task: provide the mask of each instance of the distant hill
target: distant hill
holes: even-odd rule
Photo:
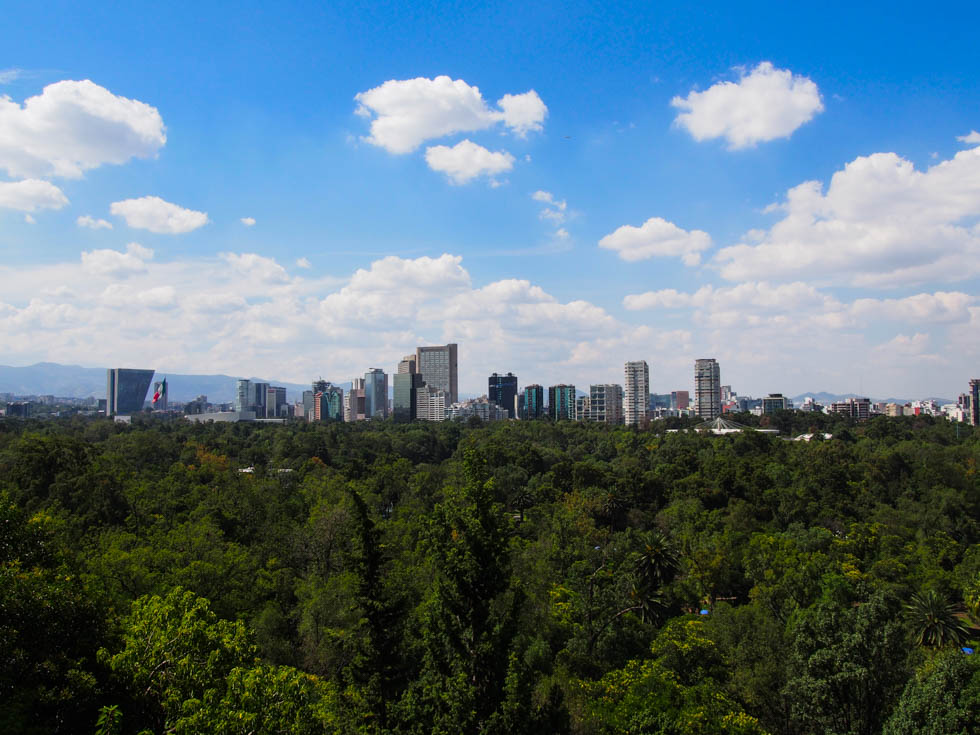
[[[0,393],[12,393],[18,395],[53,395],[61,397],[85,398],[89,397],[104,398],[106,389],[106,368],[88,368],[75,365],[64,365],[53,363],[39,363],[25,367],[0,366]],[[194,399],[197,395],[206,394],[209,401],[218,403],[234,401],[237,377],[224,375],[188,375],[158,372],[153,380],[167,379],[171,400],[183,402]],[[302,391],[310,389],[309,384],[296,384],[271,379],[251,378],[255,380],[286,388],[288,401],[300,400]]]

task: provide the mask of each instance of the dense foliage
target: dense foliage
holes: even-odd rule
[[[834,438],[803,443],[754,432],[718,437],[665,430],[685,425],[661,423],[646,431],[570,422],[311,425],[188,424],[142,419],[129,426],[93,420],[0,423],[0,730],[5,732],[452,733],[955,733],[975,731],[980,710],[980,658],[962,653],[980,634],[980,432],[924,417],[845,424],[831,417],[784,414],[770,420],[786,432],[830,431]]]

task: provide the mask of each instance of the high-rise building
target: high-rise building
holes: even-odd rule
[[[261,417],[266,416],[267,410],[267,403],[269,384],[264,382],[252,382],[251,385],[253,393],[251,403],[255,412],[257,417]]]
[[[504,376],[494,373],[488,379],[488,399],[507,411],[508,418],[516,418],[516,407],[518,388],[518,378],[509,372]]]
[[[968,414],[971,425],[976,426],[980,426],[980,378],[974,378],[969,381],[969,390],[968,394],[970,398],[969,414]]]
[[[353,378],[350,392],[346,394],[344,402],[344,421],[348,422],[362,420],[366,419],[365,382],[363,378]]]
[[[446,420],[447,414],[447,407],[453,404],[447,403],[447,395],[445,391],[424,384],[417,392],[417,419],[428,421],[442,421]]]
[[[625,362],[624,402],[624,416],[626,425],[638,426],[644,423],[648,416],[650,400],[649,391],[649,368],[646,361]]]
[[[286,387],[269,386],[266,391],[266,407],[265,418],[277,418],[283,415],[283,410],[286,405]]]
[[[831,403],[829,412],[844,415],[856,420],[867,420],[870,416],[870,400],[867,398],[853,397],[844,401]]]
[[[589,416],[590,420],[614,424],[623,424],[623,388],[617,384],[590,385]]]
[[[544,413],[544,395],[542,386],[537,384],[533,384],[525,387],[523,394],[524,399],[523,404],[523,418],[528,419],[535,419],[541,417]]]
[[[458,399],[458,379],[457,346],[454,342],[443,346],[435,346],[417,347],[416,356],[416,372],[420,373],[425,384],[434,389],[444,391],[449,404],[456,403]]]
[[[316,392],[313,397],[313,408],[310,420],[319,422],[326,421],[342,421],[344,417],[344,393],[343,389],[323,380],[320,386],[324,389]]]
[[[550,417],[555,420],[564,419],[573,419],[575,416],[575,407],[576,391],[574,385],[564,384],[548,387],[548,412]]]
[[[591,412],[590,396],[582,396],[576,398],[575,405],[575,419],[579,421],[586,421],[591,420]]]
[[[690,400],[688,391],[673,391],[671,394],[671,403],[670,408],[676,410],[688,410]]]
[[[142,410],[155,370],[116,368],[107,370],[107,395],[106,416],[131,414]]]
[[[251,382],[247,379],[238,379],[236,386],[235,411],[240,412],[251,410],[254,404],[254,393],[251,386]]]
[[[399,362],[396,373],[393,377],[393,417],[396,422],[408,422],[418,419],[418,407],[419,393],[424,384],[422,377],[416,370],[416,355],[407,355]]]
[[[716,360],[712,358],[706,359],[697,359],[695,363],[695,391],[694,410],[697,416],[706,421],[712,420],[721,416],[720,368]]]
[[[793,409],[793,404],[792,400],[780,393],[772,393],[762,399],[762,407],[761,405],[762,414],[773,414],[779,411]]]
[[[382,369],[372,368],[364,374],[365,415],[369,418],[378,418],[385,419],[388,415],[388,376]]]

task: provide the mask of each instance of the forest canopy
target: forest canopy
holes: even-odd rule
[[[790,437],[813,428],[834,437],[806,442],[751,431],[716,438],[657,421],[650,431],[577,422],[253,424],[194,424],[137,417],[131,426],[100,419],[0,422],[0,731],[29,733],[577,733],[962,733],[980,723],[980,655],[968,654],[980,635],[980,432],[929,417],[876,418],[864,423],[788,414],[772,420]]]

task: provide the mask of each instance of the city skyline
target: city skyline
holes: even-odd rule
[[[0,65],[0,340],[5,364],[76,363],[89,366],[154,364],[159,371],[267,375],[302,384],[318,373],[343,382],[379,365],[387,374],[412,345],[459,345],[458,394],[481,395],[491,372],[512,372],[544,386],[619,382],[626,360],[647,360],[653,392],[691,388],[690,364],[707,353],[724,365],[724,380],[746,394],[826,392],[884,396],[958,395],[980,365],[980,82],[972,33],[980,10],[964,5],[955,25],[909,8],[852,8],[846,25],[828,8],[801,23],[781,6],[664,8],[632,3],[596,11],[583,3],[501,9],[395,4],[381,10],[296,4],[276,10],[237,6],[89,8],[57,3],[8,9]]]

